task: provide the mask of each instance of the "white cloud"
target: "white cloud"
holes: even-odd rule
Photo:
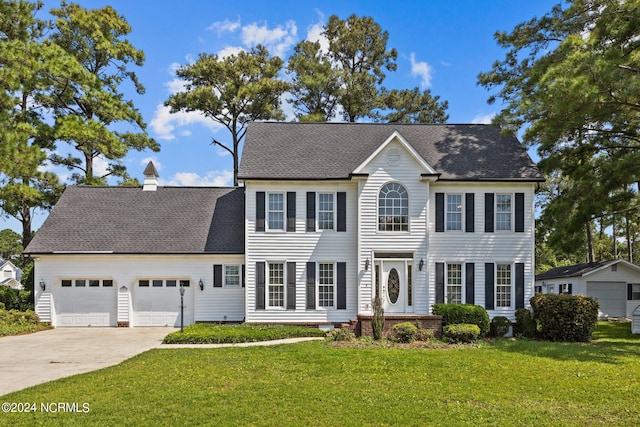
[[[284,58],[285,55],[296,42],[297,28],[295,21],[289,19],[284,26],[280,25],[270,30],[266,25],[259,26],[256,22],[242,27],[241,35],[242,41],[247,46],[252,47],[258,44],[264,45],[269,51],[271,55],[277,56]]]
[[[321,21],[308,28],[307,32],[307,36],[306,40],[312,42],[319,42],[320,44],[321,51],[326,54],[329,50],[329,41],[323,33],[324,29],[324,25]]]
[[[219,51],[218,54],[218,59],[221,60],[233,55],[235,55],[246,50],[241,47],[228,46]]]
[[[492,114],[480,114],[475,116],[471,121],[472,124],[491,124],[494,117],[495,117],[495,113],[490,113]]]
[[[93,175],[96,176],[104,176],[108,174],[109,173],[108,169],[109,165],[109,162],[100,156],[98,156],[94,158],[93,163]]]
[[[421,81],[421,85],[423,88],[431,86],[432,68],[427,62],[421,61],[416,61],[413,51],[410,55],[411,69],[412,75],[420,77]]]
[[[218,36],[225,32],[235,32],[240,26],[241,21],[239,16],[236,21],[230,21],[228,18],[223,21],[217,21],[212,23],[206,30],[211,30],[216,32]]]
[[[176,127],[180,127],[195,124],[199,124],[208,128],[213,132],[219,130],[222,126],[199,112],[185,112],[181,111],[176,113],[170,113],[170,107],[158,104],[154,116],[150,122],[150,127],[154,132],[156,138],[163,140],[175,140],[175,135]]]
[[[142,159],[141,160],[139,164],[142,166],[146,166],[150,161],[153,162],[153,163],[155,167],[158,171],[162,170],[163,166],[156,156],[150,156]]]
[[[186,85],[184,80],[176,78],[172,80],[164,83],[162,84],[167,88],[170,95],[173,95],[179,92],[182,92],[186,90]]]
[[[230,186],[233,184],[233,171],[224,170],[222,171],[209,171],[203,176],[190,172],[178,172],[168,180],[159,179],[160,185],[165,186],[213,186],[217,187]]]

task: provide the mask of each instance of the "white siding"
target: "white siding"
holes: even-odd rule
[[[118,295],[114,297],[122,303],[121,286],[125,287],[130,300],[129,307],[133,310],[132,303],[135,299],[138,279],[190,279],[192,290],[191,297],[184,303],[195,309],[194,321],[224,320],[225,314],[229,320],[241,320],[243,309],[243,288],[230,290],[223,288],[212,288],[213,278],[213,265],[227,263],[242,264],[243,255],[101,255],[39,255],[35,265],[35,273],[36,283],[43,279],[47,286],[45,296],[52,291],[54,298],[49,305],[40,288],[36,285],[36,312],[44,318],[49,316],[53,325],[57,326],[57,318],[51,314],[56,312],[55,290],[60,288],[62,279],[86,278],[111,279]],[[205,285],[205,290],[201,291],[198,284],[201,279]],[[176,306],[179,305],[180,296],[176,288]],[[118,312],[118,319],[127,317],[124,313]],[[225,302],[216,302],[218,297]]]
[[[314,181],[310,182],[247,182],[245,193],[246,213],[246,321],[251,322],[295,322],[302,323],[345,322],[356,316],[357,286],[357,270],[355,256],[357,244],[357,185],[351,182],[327,181]],[[255,268],[256,262],[296,262],[296,310],[272,309],[255,310],[256,282]],[[306,262],[346,262],[346,310],[328,309],[306,309]],[[272,192],[296,192],[296,232],[273,231],[255,232],[256,206],[256,195],[257,191]],[[306,199],[308,191],[321,192],[346,192],[346,232],[339,232],[335,230],[317,230],[313,232],[306,232]]]

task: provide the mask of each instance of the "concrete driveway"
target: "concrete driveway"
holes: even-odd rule
[[[177,329],[165,327],[159,328],[59,328],[26,335],[4,337],[0,337],[0,396],[8,393],[56,379],[99,369],[117,364],[133,356],[158,346],[164,337]]]

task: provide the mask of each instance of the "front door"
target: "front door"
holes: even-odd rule
[[[383,273],[381,283],[383,306],[385,313],[405,313],[406,286],[405,261],[383,261]]]

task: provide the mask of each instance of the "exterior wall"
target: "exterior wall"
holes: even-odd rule
[[[475,263],[475,283],[474,292],[476,305],[485,306],[485,263],[508,263],[512,265],[512,304],[510,308],[497,308],[488,311],[489,317],[504,316],[514,321],[515,306],[514,263],[524,263],[524,297],[526,306],[533,295],[535,278],[534,269],[534,198],[535,184],[529,183],[458,183],[436,182],[431,185],[429,191],[430,199],[428,228],[429,238],[429,247],[427,267],[429,274],[429,290],[435,290],[435,263],[445,262]],[[456,231],[435,232],[435,196],[436,192],[445,194],[445,205],[447,193],[460,194],[471,193],[475,193],[474,208],[474,232]],[[524,192],[524,232],[514,232],[514,215],[512,214],[512,231],[503,231],[485,232],[485,193],[515,194]],[[428,299],[429,306],[435,303],[435,292],[430,292]],[[512,213],[514,206],[512,196]]]
[[[126,322],[131,319],[132,305],[135,295],[138,279],[169,278],[177,278],[190,279],[193,290],[191,300],[185,301],[185,306],[193,307],[195,321],[225,320],[224,315],[229,320],[239,321],[243,319],[243,301],[244,287],[228,288],[213,288],[213,264],[226,263],[243,264],[243,255],[51,255],[37,255],[35,265],[34,276],[36,284],[35,289],[35,301],[36,311],[43,321],[50,321],[56,327],[56,291],[60,288],[62,279],[88,278],[113,280],[113,285],[118,291],[118,321]],[[47,286],[43,292],[38,284],[42,280]],[[123,311],[123,301],[129,304],[127,312]],[[200,290],[198,283],[203,280],[204,290]],[[176,304],[179,305],[179,294],[176,289]],[[129,299],[123,298],[122,292],[127,292]]]
[[[246,297],[245,308],[247,322],[260,323],[276,323],[281,322],[318,324],[345,322],[356,316],[357,286],[357,268],[355,255],[357,244],[357,184],[347,181],[277,182],[260,182],[252,181],[247,183],[245,188]],[[306,309],[306,262],[346,262],[346,309]],[[296,262],[296,309],[269,308],[256,310],[256,262]],[[296,232],[272,231],[256,232],[256,195],[258,191],[271,192],[296,192]],[[346,232],[339,232],[335,230],[317,230],[313,232],[306,232],[306,195],[308,191],[323,192],[346,192]]]

